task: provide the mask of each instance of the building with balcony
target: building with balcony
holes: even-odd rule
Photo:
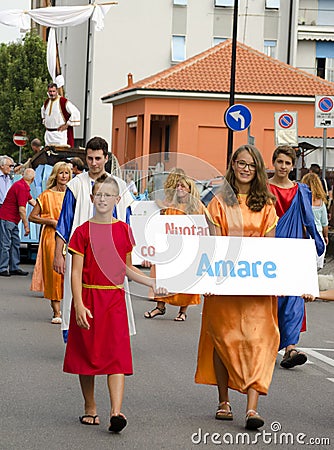
[[[102,135],[110,141],[112,108],[101,101],[101,97],[107,92],[115,91],[124,85],[126,74],[131,72],[136,80],[141,79],[175,65],[208,49],[232,36],[234,0],[141,0],[126,0],[112,6],[105,18],[105,29],[101,32],[96,32],[90,24],[86,23],[76,27],[58,29],[57,36],[62,72],[65,78],[65,94],[80,108],[82,116],[82,125],[76,131],[76,136],[82,144],[93,135]],[[331,43],[334,6],[333,0],[239,0],[238,29],[238,41],[279,60],[331,80],[332,68]],[[90,4],[93,0],[33,0],[31,4],[44,3],[60,6]]]
[[[296,66],[330,81],[334,81],[334,2],[331,0],[300,0],[299,4],[297,34],[297,55]]]

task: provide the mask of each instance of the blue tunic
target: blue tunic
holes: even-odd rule
[[[308,238],[311,236],[315,241],[317,252],[319,256],[325,251],[325,246],[323,241],[316,228],[312,208],[312,201],[311,192],[307,186],[303,184],[298,184],[298,188],[289,208],[279,220],[276,229],[276,238]],[[304,317],[304,299],[300,297],[292,296],[278,298],[278,318],[280,334],[280,349],[287,347],[289,345],[294,345],[298,343],[301,329]]]

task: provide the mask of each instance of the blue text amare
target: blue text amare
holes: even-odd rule
[[[253,262],[247,261],[239,261],[235,262],[231,260],[222,260],[214,262],[210,262],[208,255],[203,253],[200,260],[196,274],[197,276],[201,276],[207,273],[211,277],[228,277],[226,276],[245,278],[249,277],[256,278],[263,276],[267,278],[276,278],[276,271],[277,267],[275,263],[271,261],[257,261]]]

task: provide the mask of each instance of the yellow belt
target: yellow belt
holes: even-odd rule
[[[93,289],[107,290],[118,289],[123,289],[124,285],[112,285],[108,286],[98,285],[91,285],[85,284],[83,283],[82,285],[84,288]]]

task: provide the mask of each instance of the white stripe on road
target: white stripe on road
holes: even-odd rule
[[[301,348],[302,352],[303,351],[312,357],[313,357],[333,367],[334,367],[334,360],[324,355],[323,355],[314,349],[305,348]],[[331,351],[333,350],[327,349],[318,349],[316,350],[327,351]]]

